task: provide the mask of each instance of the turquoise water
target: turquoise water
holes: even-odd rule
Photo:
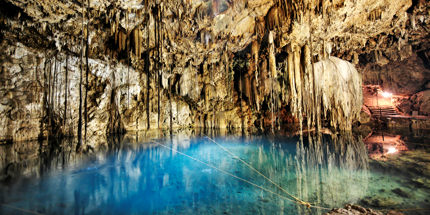
[[[175,137],[155,140],[171,149],[146,141],[140,142],[124,140],[119,145],[85,155],[73,156],[73,162],[64,162],[65,154],[58,153],[48,169],[24,172],[21,177],[1,183],[0,214],[28,214],[29,212],[47,214],[248,214],[320,214],[328,211],[314,208],[310,209],[250,184],[182,155],[178,151],[199,160],[206,162],[234,175],[286,197],[285,193],[203,136],[190,138],[175,136]],[[370,161],[366,145],[359,139],[349,134],[334,137],[326,136],[309,136],[301,140],[297,137],[276,137],[260,136],[244,137],[226,136],[213,138],[221,145],[257,169],[291,194],[301,199],[325,208],[342,207],[348,203],[367,203],[380,209],[393,208],[429,207],[428,187],[408,185],[408,175],[399,174],[374,164]],[[408,197],[403,197],[391,191],[398,188],[411,193]]]

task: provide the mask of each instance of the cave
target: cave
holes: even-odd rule
[[[0,0],[0,214],[379,214],[429,214],[430,209],[430,2],[423,0],[181,0]]]

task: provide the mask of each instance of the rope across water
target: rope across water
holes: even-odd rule
[[[298,198],[291,194],[279,185],[266,176],[255,168],[239,157],[227,149],[223,146],[218,143],[214,140],[207,136],[205,136],[206,138],[214,143],[223,150],[229,154],[234,158],[240,161],[250,169],[252,170],[264,178],[279,189],[292,198],[297,202],[306,206],[309,208],[311,205],[310,203],[302,200]]]
[[[34,211],[28,210],[18,207],[13,206],[8,204],[0,204],[1,205],[8,208],[23,212],[29,214],[42,215],[42,213],[39,213]]]
[[[329,208],[323,207],[311,204],[311,203],[303,201],[296,197],[290,194],[284,189],[269,178],[253,167],[245,161],[241,159],[233,153],[218,143],[214,140],[208,137],[205,137],[210,140],[216,144],[222,149],[228,153],[233,157],[237,159],[243,163],[249,168],[256,172],[270,182],[289,196],[290,198],[280,194],[247,180],[217,167],[212,164],[203,161],[186,154],[182,152],[176,150],[164,144],[158,142],[152,141],[152,143],[159,145],[172,151],[182,155],[190,159],[198,162],[216,170],[226,175],[228,175],[241,181],[258,188],[262,190],[277,196],[288,201],[306,206],[308,208],[312,208],[326,210],[332,210]],[[0,205],[14,210],[29,214],[34,214],[39,215],[43,213],[41,213],[34,211],[25,209],[4,203],[0,203]],[[430,208],[412,208],[408,209],[383,209],[380,211],[401,211],[399,212],[408,211],[429,211]]]
[[[268,189],[254,183],[224,170],[217,167],[211,164],[198,159],[179,151],[172,148],[164,144],[158,142],[152,141],[152,143],[159,145],[170,150],[174,152],[182,155],[188,158],[203,164],[220,172],[226,175],[228,175],[239,180],[258,188],[262,190],[275,195],[281,198],[294,203],[298,203],[304,205],[308,208],[314,208],[319,209],[330,210],[330,208],[320,207],[321,206],[312,205],[309,203],[300,200],[292,199],[280,194]]]

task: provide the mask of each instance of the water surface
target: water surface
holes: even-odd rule
[[[175,135],[171,137],[159,138],[153,141],[137,141],[133,139],[111,140],[109,145],[88,154],[74,153],[73,143],[63,142],[55,149],[38,146],[23,145],[18,149],[10,145],[1,148],[3,170],[0,199],[0,214],[27,214],[31,212],[47,214],[244,214],[320,214],[328,211],[315,208],[309,209],[294,202],[290,197],[267,180],[230,155],[203,135],[194,137]],[[425,145],[390,154],[380,150],[384,159],[374,159],[375,147],[363,142],[362,138],[351,134],[333,135],[310,135],[303,138],[283,136],[216,136],[212,138],[226,149],[247,162],[291,194],[304,201],[326,208],[342,207],[349,202],[379,209],[429,207],[429,177],[425,169],[420,171],[419,165],[416,172],[401,171],[402,155],[407,161],[409,151],[416,151],[428,155]],[[240,180],[190,158],[202,161],[250,182]],[[25,156],[17,152],[27,151],[29,155]],[[265,191],[251,183],[272,191]],[[429,140],[424,138],[416,142]],[[182,152],[190,157],[182,156]]]

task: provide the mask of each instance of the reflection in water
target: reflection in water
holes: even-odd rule
[[[45,172],[55,169],[65,168],[73,161],[80,159],[80,155],[73,152],[73,140],[67,139],[60,142],[53,142],[49,144],[45,141],[41,142],[35,141],[17,142],[17,143],[0,146],[0,181],[10,180],[20,176],[27,176],[38,177]]]
[[[51,150],[42,145],[17,144],[0,147],[2,156],[0,169],[6,174],[2,179],[11,178],[1,184],[0,203],[41,213],[110,214],[126,213],[187,214],[193,213],[204,214],[319,214],[325,212],[321,210],[309,210],[252,186],[174,152],[147,141],[145,137],[137,135],[110,139],[95,152],[86,155],[73,151],[73,142],[60,143]],[[317,205],[327,207],[340,207],[347,203],[356,203],[369,194],[370,178],[367,150],[362,141],[351,134],[346,133],[338,136],[316,135],[309,135],[302,140],[296,137],[234,136],[234,135],[215,138],[218,143],[253,166],[289,192],[299,198]],[[197,132],[197,137],[190,137],[191,134],[169,136],[164,134],[153,135],[147,134],[174,149],[208,163],[275,192],[283,193],[266,180],[223,151],[220,147],[203,137],[204,133]],[[10,214],[17,211],[0,205],[0,213]],[[10,165],[14,166],[15,171],[10,170]]]
[[[386,160],[388,156],[395,154],[402,151],[407,151],[408,149],[404,141],[402,140],[400,135],[385,134],[381,133],[382,134],[373,134],[365,139],[365,143],[367,146],[369,152],[369,156],[373,159],[378,160]]]
[[[361,139],[355,137],[350,133],[345,133],[338,136],[323,136],[319,135],[313,136],[309,136],[307,145],[301,141],[297,143],[296,167],[297,183],[297,188],[300,198],[309,201],[313,202],[317,205],[324,205],[332,207],[358,201],[365,196],[367,190],[368,180],[368,160],[367,151]],[[317,211],[320,213],[324,211]]]

